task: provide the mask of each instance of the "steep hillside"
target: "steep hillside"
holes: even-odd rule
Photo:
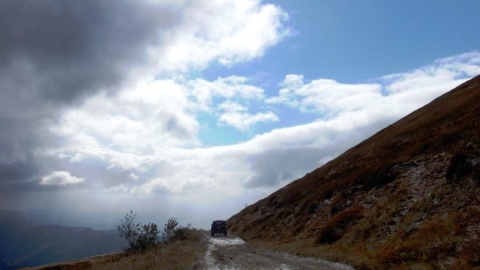
[[[48,225],[39,225],[28,221],[21,213],[12,211],[0,210],[0,269],[15,269],[19,267],[40,265],[53,262],[64,261],[96,255],[120,251],[127,244],[120,238],[119,238],[116,231],[101,231],[78,227],[67,227]]]
[[[480,145],[480,75],[454,89],[374,135],[337,158],[245,209],[228,220],[230,231],[253,243],[307,255],[348,262],[361,269],[389,269],[415,267],[426,269],[469,269],[480,267]]]

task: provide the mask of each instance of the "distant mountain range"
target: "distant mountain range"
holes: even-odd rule
[[[52,225],[42,225],[34,223],[27,219],[23,213],[15,211],[5,210],[0,210],[0,270],[13,269],[21,267],[41,265],[54,262],[65,261],[97,255],[121,251],[127,244],[118,236],[116,231],[102,231],[79,227],[67,227]]]
[[[229,231],[255,244],[306,255],[347,262],[360,269],[480,269],[480,75],[445,94],[381,131],[324,165],[238,213],[228,220]]]

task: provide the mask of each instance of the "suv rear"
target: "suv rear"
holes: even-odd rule
[[[212,237],[216,235],[217,234],[222,234],[226,236],[227,236],[227,226],[226,221],[220,220],[215,220],[217,221],[213,221],[211,227],[211,235]]]

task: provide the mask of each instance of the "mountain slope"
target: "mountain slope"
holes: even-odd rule
[[[101,231],[78,227],[66,227],[50,225],[38,225],[27,220],[21,213],[12,211],[0,210],[0,269],[13,269],[18,267],[39,265],[53,262],[64,261],[96,255],[120,251],[125,246],[125,242],[113,231]]]
[[[346,261],[360,268],[370,269],[419,267],[430,268],[471,268],[480,266],[480,255],[474,250],[480,250],[480,161],[480,75],[438,98],[388,127],[326,164],[240,212],[229,219],[229,230],[250,242],[274,247],[302,254]]]

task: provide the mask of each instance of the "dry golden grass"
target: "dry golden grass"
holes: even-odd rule
[[[206,247],[202,242],[186,240],[187,241],[181,241],[175,242],[166,246],[161,246],[144,254],[137,254],[126,256],[124,256],[114,260],[108,260],[104,262],[92,265],[91,268],[86,268],[93,270],[105,270],[116,269],[120,270],[135,269],[194,269],[196,264],[199,259],[199,256],[205,252]]]
[[[67,262],[41,266],[32,268],[24,268],[30,270],[120,270],[143,269],[194,269],[198,267],[198,262],[201,261],[199,257],[203,255],[206,251],[207,247],[203,240],[204,231],[193,231],[194,237],[188,240],[178,241],[172,243],[159,245],[155,248],[144,253],[139,253],[128,255],[121,253],[103,255]]]

